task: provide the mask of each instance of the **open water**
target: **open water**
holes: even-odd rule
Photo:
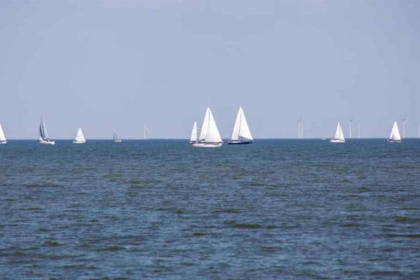
[[[174,140],[126,141],[117,145],[109,141],[89,141],[84,145],[75,145],[68,141],[58,141],[55,146],[41,145],[34,141],[12,141],[0,147],[0,279],[420,279],[420,140],[405,140],[400,144],[391,144],[381,140],[349,140],[343,145],[320,140],[257,140],[254,144],[245,146],[224,146],[219,149],[201,149],[189,147],[188,141]]]

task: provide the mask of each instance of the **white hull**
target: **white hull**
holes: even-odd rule
[[[345,140],[335,139],[331,139],[330,142],[333,143],[345,143]]]
[[[39,142],[40,144],[51,145],[55,145],[55,141],[49,140],[44,141],[46,140],[40,140]]]
[[[0,141],[0,144],[7,144],[7,141]]]
[[[87,142],[85,141],[80,141],[74,140],[73,143],[76,144],[83,144]]]
[[[388,142],[393,143],[401,143],[401,140],[398,140],[388,139]]]
[[[123,141],[119,139],[116,139],[112,141],[115,143],[120,143]]]
[[[223,143],[211,143],[195,142],[197,143],[192,143],[192,146],[195,147],[212,148],[217,148],[221,147]]]

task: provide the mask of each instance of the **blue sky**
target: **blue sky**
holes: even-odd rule
[[[0,120],[8,138],[36,138],[41,114],[45,117],[51,139],[74,138],[78,127],[82,127],[87,138],[110,138],[115,127],[123,138],[142,138],[143,125],[148,125],[152,138],[188,138],[195,119],[201,123],[207,106],[211,106],[223,138],[229,138],[238,108],[242,105],[255,138],[283,138],[296,137],[296,119],[302,114],[306,137],[332,137],[338,120],[342,122],[345,134],[348,135],[348,120],[354,118],[354,127],[360,121],[364,137],[388,137],[393,121],[407,117],[407,136],[416,136],[420,102],[420,1],[238,1],[24,1],[1,0],[0,8]]]

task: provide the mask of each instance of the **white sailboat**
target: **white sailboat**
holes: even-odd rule
[[[329,141],[332,143],[345,143],[345,139],[343,133],[340,123],[341,122],[338,122],[334,138]]]
[[[190,139],[190,142],[191,144],[199,142],[198,141],[198,136],[197,127],[197,123],[195,120],[193,127]]]
[[[55,145],[55,141],[54,141],[50,139],[49,138],[47,130],[44,119],[42,117],[41,120],[39,131],[39,143],[44,144],[51,145]]]
[[[5,136],[4,131],[3,131],[1,123],[0,124],[0,144],[7,144],[7,140]]]
[[[237,115],[231,139],[228,143],[229,144],[249,144],[253,143],[253,138],[246,120],[242,107],[240,107]]]
[[[210,108],[208,107],[206,111],[201,131],[199,139],[196,142],[192,143],[192,146],[197,147],[221,147],[223,143],[215,121]]]
[[[390,142],[397,143],[401,142],[401,136],[399,131],[398,126],[396,121],[394,121],[391,133],[388,140]]]
[[[117,130],[114,130],[113,137],[113,142],[116,143],[121,143],[122,141],[122,140],[118,135],[116,131]]]
[[[77,134],[75,140],[74,139],[73,143],[78,144],[82,144],[86,143],[86,140],[84,136],[83,132],[81,128],[79,128],[77,132]]]

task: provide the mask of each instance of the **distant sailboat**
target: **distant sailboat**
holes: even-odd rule
[[[201,131],[199,139],[194,143],[192,143],[192,146],[197,147],[221,147],[223,143],[215,121],[210,108],[208,107],[206,111]]]
[[[338,122],[334,138],[329,141],[332,143],[344,143],[345,141],[345,140],[342,129],[340,123],[341,122]]]
[[[78,144],[82,144],[86,143],[86,140],[84,136],[83,132],[81,128],[79,128],[77,132],[77,134],[75,140],[74,139],[73,143]]]
[[[114,130],[113,137],[114,144],[115,143],[121,143],[122,141],[122,140],[118,135],[116,131],[117,130]]]
[[[55,143],[56,142],[50,139],[49,139],[47,130],[44,119],[42,117],[39,130],[39,143],[44,144],[50,145],[54,145]]]
[[[240,107],[237,115],[231,139],[228,143],[229,144],[249,144],[253,143],[253,138],[246,120],[242,107]]]
[[[193,127],[190,139],[190,142],[191,144],[199,142],[198,141],[198,136],[197,127],[197,123],[195,120]]]
[[[398,126],[396,121],[394,121],[391,133],[388,140],[389,142],[393,142],[397,143],[401,142],[401,136],[399,131]]]
[[[2,126],[0,123],[0,144],[7,144],[7,140],[5,136],[4,132],[2,128]]]

